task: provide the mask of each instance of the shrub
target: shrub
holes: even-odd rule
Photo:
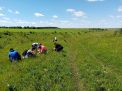
[[[112,34],[116,36],[118,32],[119,31],[114,31],[114,34]]]
[[[0,49],[3,49],[3,47],[4,46],[0,45]]]
[[[13,33],[6,31],[8,32],[4,32],[4,36],[5,35],[11,36],[12,34]]]
[[[119,33],[122,34],[122,29],[121,27]]]

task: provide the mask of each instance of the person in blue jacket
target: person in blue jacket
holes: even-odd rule
[[[12,48],[10,48],[9,53],[9,59],[11,62],[21,60],[21,57],[19,53]]]

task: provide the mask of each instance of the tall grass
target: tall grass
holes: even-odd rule
[[[4,29],[1,29],[0,36],[0,91],[12,90],[17,91],[74,91],[78,89],[76,88],[83,88],[84,91],[121,91],[122,89],[122,61],[121,63],[122,58],[121,53],[122,55],[122,37],[121,35],[117,36],[113,36],[114,31],[91,31],[79,29],[75,29],[47,30],[38,30],[40,31],[26,29],[28,30],[21,30],[21,29],[17,32],[15,32],[19,30],[13,29],[8,30]],[[38,55],[34,58],[25,59],[19,62],[10,63],[8,59],[8,51],[11,47],[16,49],[20,54],[26,49],[31,48],[31,44],[34,42],[38,42],[44,44],[48,49],[48,54],[46,55]],[[58,53],[52,50],[54,46],[52,40],[56,35],[57,38],[59,43],[63,45],[65,50],[59,53]],[[73,78],[73,77],[77,77],[78,78]],[[73,64],[70,63],[73,62]],[[75,67],[70,67],[73,66]]]

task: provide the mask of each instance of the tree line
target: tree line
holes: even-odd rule
[[[0,28],[4,28],[13,29],[60,29],[57,27],[41,27],[29,26],[23,26],[25,27],[21,26],[9,26],[11,27],[4,26],[0,26]]]

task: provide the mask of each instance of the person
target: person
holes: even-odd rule
[[[34,49],[36,54],[37,54],[38,49],[40,45],[40,43],[34,42],[36,43],[32,43],[32,49]]]
[[[55,47],[54,48],[55,51],[59,52],[63,50],[63,46],[61,44],[55,43],[54,44]]]
[[[25,49],[27,50],[24,50],[22,54],[23,58],[28,58],[27,51],[29,50]]]
[[[27,53],[28,57],[34,57],[35,55],[35,50],[36,49],[32,48],[28,50]]]
[[[12,48],[10,48],[9,53],[9,59],[11,62],[21,60],[21,55],[16,51]]]
[[[36,42],[37,43],[32,43],[32,48],[37,49],[38,49],[38,48],[40,44]]]
[[[38,52],[43,54],[47,54],[47,49],[44,45],[40,44],[38,50]]]
[[[32,48],[28,50],[24,50],[24,52],[22,54],[23,58],[34,57],[35,55],[35,48]]]
[[[53,42],[57,42],[57,37],[54,37]]]

